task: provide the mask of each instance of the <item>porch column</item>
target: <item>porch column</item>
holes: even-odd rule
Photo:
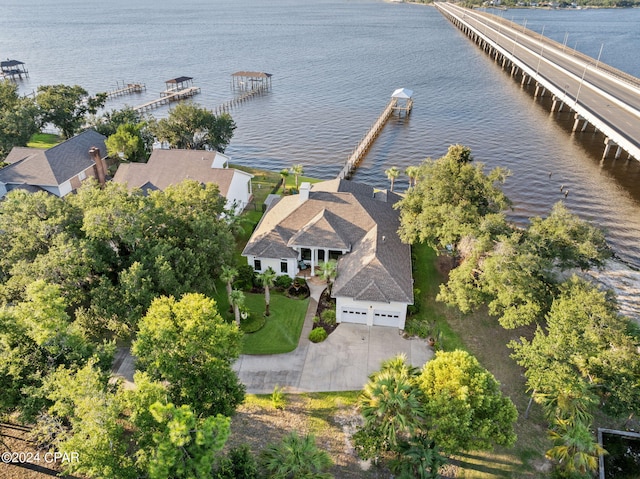
[[[315,248],[310,248],[311,254],[311,275],[312,277],[315,276],[315,263],[316,259],[317,251]]]

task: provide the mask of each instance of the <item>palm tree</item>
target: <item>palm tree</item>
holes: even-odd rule
[[[270,266],[262,273],[257,275],[257,278],[264,288],[265,296],[265,316],[270,316],[270,287],[273,286],[276,276],[275,272]]]
[[[597,469],[598,465],[598,458],[600,454],[606,454],[606,451],[598,443],[593,436],[587,425],[580,422],[572,424],[568,421],[562,420],[557,420],[555,429],[550,431],[549,435],[554,444],[552,448],[547,451],[546,455],[549,459],[553,459],[557,460],[562,473],[564,477],[573,477],[577,474],[587,477],[591,477],[591,473]]]
[[[262,452],[260,456],[260,465],[269,478],[278,479],[330,479],[334,477],[326,471],[332,464],[330,456],[316,446],[314,436],[309,434],[302,437],[298,436],[297,432],[292,432],[283,438],[280,443],[268,445]]]
[[[395,179],[399,177],[400,173],[400,170],[396,167],[394,166],[384,171],[390,181],[390,191],[392,191],[393,193]]]
[[[570,424],[580,423],[587,424],[591,422],[593,418],[591,411],[597,407],[598,403],[598,398],[590,389],[586,382],[581,381],[577,384],[572,386],[566,386],[561,390],[546,394],[539,393],[535,395],[536,401],[541,404],[546,416],[550,420],[560,419],[566,421]]]
[[[434,479],[440,477],[438,473],[439,468],[447,462],[445,457],[440,454],[437,446],[433,440],[429,439],[426,435],[421,434],[412,438],[408,441],[404,441],[399,444],[397,452],[398,454],[390,463],[391,470],[401,478]]]
[[[405,173],[409,178],[409,187],[415,187],[417,184],[417,180],[419,172],[419,167],[417,166],[410,166],[406,168]]]
[[[226,288],[229,305],[230,309],[232,306],[231,296],[233,288],[232,289],[232,284],[234,280],[238,275],[238,271],[234,268],[226,266],[222,266],[222,270],[220,276],[220,277],[226,284]]]
[[[286,180],[289,175],[289,170],[285,168],[280,171],[280,173],[282,180],[283,194],[286,194]]]
[[[382,364],[382,369],[372,374],[359,399],[359,407],[365,423],[365,429],[381,435],[386,449],[394,449],[401,440],[405,440],[420,431],[426,417],[422,391],[414,382],[418,374],[417,369],[407,364],[403,356],[398,356]]]
[[[298,191],[298,184],[299,176],[303,175],[304,171],[303,166],[302,164],[296,164],[291,167],[290,172],[294,175],[295,181],[296,190]]]
[[[230,302],[233,306],[235,321],[238,327],[240,326],[240,309],[244,304],[245,300],[245,296],[243,292],[239,290],[233,290],[230,294]]]
[[[327,261],[322,261],[318,263],[318,265],[320,272],[320,277],[327,282],[328,290],[330,295],[331,291],[332,278],[335,278],[337,270],[337,260],[329,260]]]

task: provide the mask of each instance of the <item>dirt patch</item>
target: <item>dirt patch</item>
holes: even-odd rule
[[[439,255],[436,259],[436,267],[438,272],[445,282],[448,278],[450,272],[457,264],[456,259],[448,255]]]
[[[314,415],[311,405],[314,395],[300,394],[286,395],[287,403],[284,410],[277,410],[271,405],[268,397],[263,400],[249,402],[240,406],[232,419],[232,432],[226,447],[234,447],[246,442],[256,456],[266,445],[281,440],[283,436],[293,431],[303,434],[310,433],[315,435],[318,447],[328,452],[334,462],[331,472],[336,478],[353,479],[374,479],[390,477],[388,470],[373,466],[368,470],[363,470],[361,462],[356,455],[351,440],[351,436],[360,422],[360,416],[353,404],[341,404],[339,400],[333,404],[330,412],[322,411],[322,416]]]
[[[45,450],[38,450],[29,438],[30,428],[13,423],[2,422],[0,426],[0,454],[3,454],[3,460],[0,464],[0,479],[50,479],[54,477],[59,477],[61,461],[55,459]],[[6,454],[13,454],[15,461],[9,464],[4,461]]]

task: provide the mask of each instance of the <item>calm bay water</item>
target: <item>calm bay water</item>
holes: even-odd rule
[[[273,91],[239,105],[232,113],[238,128],[227,151],[237,163],[278,170],[300,162],[309,176],[334,178],[348,155],[385,106],[393,89],[404,87],[414,90],[415,107],[409,119],[389,122],[354,178],[383,188],[388,184],[383,171],[393,165],[401,168],[443,155],[451,143],[465,143],[488,168],[503,166],[513,171],[505,189],[516,205],[512,217],[520,222],[533,215],[545,215],[553,203],[564,199],[571,210],[607,229],[609,241],[623,259],[640,267],[640,162],[610,159],[601,165],[602,139],[591,134],[571,135],[569,114],[558,117],[534,99],[431,7],[369,0],[235,0],[187,0],[178,3],[165,0],[60,0],[0,0],[0,58],[15,58],[26,62],[31,77],[20,84],[25,94],[44,84],[80,84],[92,93],[114,89],[117,81],[146,83],[146,93],[109,101],[108,108],[139,104],[158,97],[166,79],[187,75],[203,90],[195,100],[210,109],[231,98],[230,74],[241,69],[273,73]],[[640,77],[637,53],[640,49],[640,9],[563,11],[522,10],[496,12],[536,31],[563,42],[597,58],[602,45],[602,61]],[[570,191],[566,200],[560,189],[561,184]],[[408,186],[405,178],[397,183],[400,190]],[[154,111],[155,116],[166,116],[167,109]]]

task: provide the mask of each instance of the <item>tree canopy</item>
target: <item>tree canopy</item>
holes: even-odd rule
[[[171,148],[188,149],[204,149],[224,152],[231,139],[236,126],[234,121],[228,113],[223,113],[217,116],[207,109],[190,102],[182,102],[170,111],[168,117],[151,122],[150,127],[158,140],[167,142]]]
[[[107,97],[104,92],[91,97],[86,90],[79,85],[71,86],[59,84],[60,85],[51,85],[39,86],[36,98],[36,102],[40,111],[40,126],[50,123],[59,128],[64,138],[70,138],[80,131],[88,114],[95,114],[99,108],[103,106]]]
[[[33,99],[20,97],[18,93],[18,88],[17,84],[8,80],[0,80],[0,163],[8,154],[14,146],[26,146],[32,135],[38,131],[38,123],[37,125],[38,111]]]
[[[434,359],[426,363],[417,381],[420,388],[424,395],[427,421],[427,430],[438,446],[445,451],[451,453],[467,450],[491,449],[495,445],[512,446],[516,439],[513,427],[517,417],[517,411],[510,399],[502,394],[499,383],[491,373],[482,367],[474,357],[463,351],[457,350],[450,352],[438,351]]]
[[[584,280],[574,277],[560,287],[559,293],[546,317],[546,327],[539,325],[531,341],[524,338],[509,344],[514,351],[513,356],[520,365],[524,367],[529,389],[556,397],[565,390],[578,391],[588,388],[599,396],[604,410],[617,416],[637,413],[640,402],[640,358],[637,353],[640,346],[640,336],[629,320],[619,315],[613,298]]]
[[[403,241],[409,243],[423,242],[438,250],[449,247],[455,248],[463,237],[475,232],[485,216],[501,212],[509,206],[510,202],[499,186],[505,181],[509,173],[501,168],[496,168],[486,175],[482,164],[473,164],[470,149],[458,145],[452,145],[445,156],[437,160],[426,159],[420,166],[416,176],[421,180],[411,188],[396,207],[400,209],[400,236]]]
[[[147,372],[152,379],[167,382],[171,400],[180,405],[189,404],[197,413],[211,416],[216,414],[231,415],[244,398],[244,388],[231,368],[231,363],[240,355],[241,333],[235,324],[227,324],[218,313],[215,302],[200,294],[185,294],[178,302],[172,297],[162,297],[154,300],[144,318],[140,321],[138,334],[132,348],[140,369]]]

